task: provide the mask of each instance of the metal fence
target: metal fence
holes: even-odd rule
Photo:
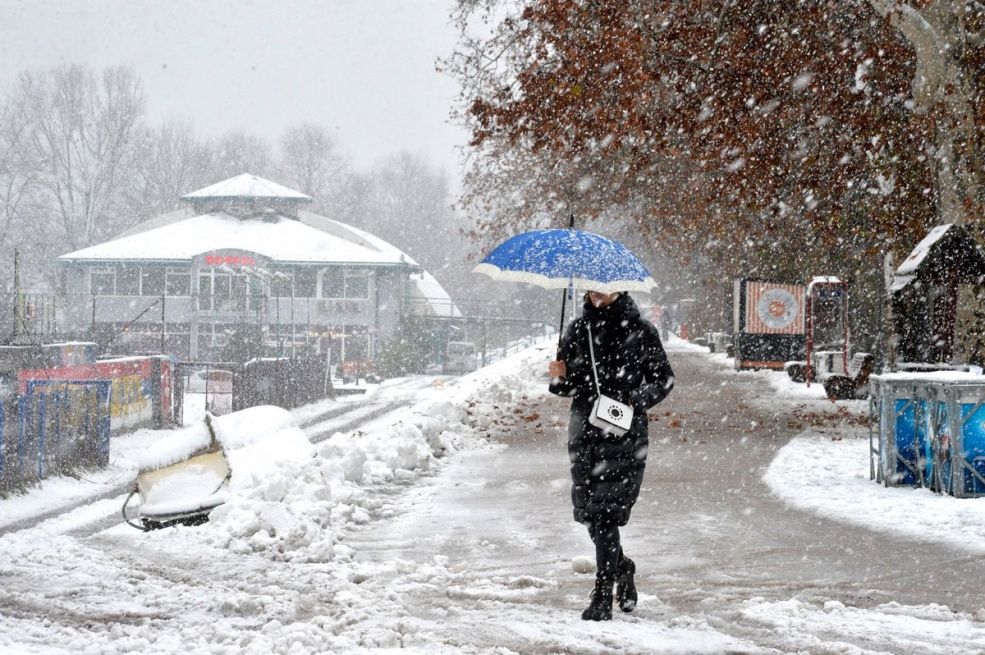
[[[320,357],[297,357],[293,358],[268,358],[252,360],[244,364],[230,363],[181,362],[177,366],[175,396],[177,404],[176,416],[179,424],[186,425],[203,417],[206,411],[216,415],[260,405],[273,405],[286,408],[292,408],[324,398],[332,393],[331,381],[327,373],[327,362]]]

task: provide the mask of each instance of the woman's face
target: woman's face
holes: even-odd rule
[[[588,291],[588,298],[590,303],[597,308],[601,308],[607,306],[616,300],[619,296],[621,292],[616,292],[609,294],[593,291]]]

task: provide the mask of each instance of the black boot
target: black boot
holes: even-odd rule
[[[620,609],[624,612],[631,612],[635,609],[638,598],[634,580],[635,568],[635,563],[630,559],[624,557],[619,566],[616,582],[617,581],[616,596]]]
[[[613,582],[609,580],[596,579],[595,587],[591,595],[591,604],[582,612],[582,619],[596,621],[607,620],[611,620],[612,616],[613,588]]]

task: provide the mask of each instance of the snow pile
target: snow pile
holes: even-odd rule
[[[276,406],[259,406],[216,417],[210,417],[217,441],[228,454],[235,452],[240,456],[257,458],[252,464],[261,465],[266,458],[271,457],[275,460],[313,454],[307,439],[298,427],[290,412]],[[161,468],[185,459],[209,447],[211,440],[211,434],[204,420],[186,428],[176,431],[149,446],[137,459],[140,470]]]
[[[768,601],[762,598],[752,598],[743,604],[742,615],[772,628],[783,649],[788,652],[833,652],[856,653],[875,652],[854,647],[852,640],[856,635],[891,636],[895,652],[946,652],[953,655],[982,653],[982,645],[985,641],[985,632],[973,616],[955,612],[941,605],[910,606],[892,602],[869,608],[851,607],[835,600],[816,603],[795,599],[780,601]],[[925,650],[929,644],[942,644],[941,649]]]
[[[401,475],[400,471],[408,472],[429,470],[433,461],[461,445],[459,435],[451,430],[460,431],[464,417],[462,409],[448,402],[429,401],[399,412],[393,420],[372,431],[333,435],[319,450],[319,457],[341,466],[340,478],[357,483],[363,482],[367,475],[376,482],[385,481]]]
[[[906,538],[945,544],[955,548],[977,554],[985,554],[985,498],[961,499],[932,493],[925,488],[885,487],[870,480],[868,449],[868,439],[846,439],[835,441],[814,436],[801,436],[794,439],[780,450],[770,465],[763,479],[775,494],[792,506],[817,513],[829,518]]]
[[[226,548],[236,553],[262,552],[277,560],[323,561],[332,558],[334,540],[329,526],[332,508],[332,498],[330,486],[323,472],[318,467],[291,461],[282,461],[266,466],[266,476],[255,475],[241,476],[237,482],[236,465],[232,466],[233,473],[229,501],[212,511],[209,522],[202,531],[208,541],[213,545]]]
[[[668,338],[662,342],[666,351],[671,352],[687,352],[710,353],[710,349],[706,346],[703,346],[681,338],[676,334],[672,332],[668,332]]]
[[[322,472],[311,465],[316,451],[286,409],[269,406],[260,406],[215,418],[212,426],[227,456],[232,474],[230,480],[230,499],[210,514],[209,532],[213,542],[238,553],[266,552],[276,559],[293,559],[297,551],[321,542],[327,531],[331,507],[331,495]],[[331,557],[331,540],[302,554],[304,560],[321,560]]]
[[[823,383],[815,382],[809,385],[792,380],[786,372],[766,369],[760,370],[743,370],[733,372],[739,376],[759,378],[767,382],[780,397],[788,399],[805,400],[826,400],[827,396]]]
[[[482,441],[483,433],[502,412],[499,406],[513,403],[533,386],[546,384],[542,370],[546,360],[542,350],[535,348],[517,354],[463,378],[440,397],[426,399],[368,424],[361,430],[335,434],[315,449],[285,410],[271,407],[254,408],[213,419],[217,438],[223,445],[232,471],[229,500],[211,513],[209,523],[199,529],[209,544],[239,553],[260,552],[278,560],[303,561],[327,561],[350,554],[346,547],[337,547],[337,534],[349,523],[367,523],[380,508],[380,499],[368,491],[392,484],[407,484],[430,472],[438,459]],[[194,445],[197,435],[183,436],[183,445]],[[161,451],[171,457],[177,449],[174,445]]]
[[[229,465],[230,475],[228,492],[218,494],[226,501],[210,514],[210,530],[205,531],[211,543],[239,552],[265,551],[278,558],[288,558],[298,545],[311,545],[321,537],[328,523],[330,494],[322,476],[309,466],[315,455],[315,450],[287,410],[271,406],[258,406],[223,416],[210,418],[213,431]],[[144,511],[177,511],[215,504],[214,500],[201,497],[203,471],[180,469],[153,487],[153,497],[148,495]],[[141,469],[160,468],[185,459],[211,445],[211,433],[204,422],[177,432],[150,447],[140,459]],[[323,548],[307,556],[319,559],[331,554]],[[208,489],[214,489],[217,485],[209,478]],[[176,490],[173,480],[185,486]]]
[[[163,438],[150,445],[142,452],[136,455],[136,462],[138,470],[144,470],[162,468],[186,459],[196,453],[207,449],[211,442],[211,435],[203,421],[183,429],[175,431]]]

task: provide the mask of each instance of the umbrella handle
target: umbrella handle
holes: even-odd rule
[[[560,353],[564,330],[566,302],[567,296],[572,287],[570,281],[568,287],[563,291],[562,296],[561,317],[559,331],[559,335],[556,359],[560,359]],[[572,211],[569,218],[569,230],[574,228],[575,217]]]
[[[560,359],[562,341],[563,337],[565,320],[565,315],[566,301],[568,293],[568,289],[565,289],[562,293],[561,320],[559,330],[559,335],[556,359]]]

